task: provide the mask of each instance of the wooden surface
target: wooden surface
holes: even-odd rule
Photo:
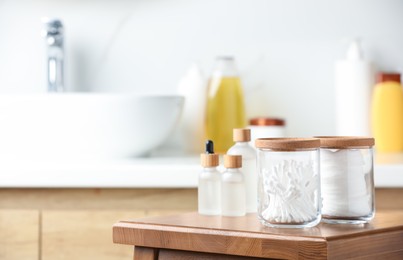
[[[23,188],[21,189],[0,189],[0,259],[50,259],[54,260],[73,259],[100,259],[121,260],[133,258],[133,248],[122,245],[114,245],[111,241],[111,225],[120,220],[133,218],[182,213],[197,210],[197,189],[33,189]],[[376,189],[376,209],[403,209],[403,189]],[[74,221],[82,220],[81,224]]]
[[[113,226],[113,239],[116,243],[147,247],[222,254],[256,257],[290,259],[343,259],[387,255],[391,256],[394,254],[398,256],[403,249],[403,211],[385,211],[377,213],[375,218],[371,223],[363,225],[335,225],[322,223],[316,227],[304,229],[280,229],[265,227],[258,222],[255,214],[249,214],[244,217],[212,217],[202,216],[194,212],[179,215],[122,221]]]
[[[66,259],[83,260],[91,259],[104,260],[125,260],[133,257],[133,248],[112,243],[112,224],[119,220],[138,217],[157,216],[182,213],[197,209],[197,197],[193,189],[0,189],[0,259],[21,260],[30,259],[62,260]]]
[[[176,250],[164,249],[157,250],[153,249],[155,253],[157,251],[158,260],[198,260],[202,259],[209,260],[213,259],[216,260],[255,260],[260,259],[262,258],[249,257],[235,256],[231,256],[220,254],[203,253],[197,252],[193,252]],[[136,260],[140,259],[141,260],[143,258],[135,258]]]
[[[376,197],[375,195],[376,204],[376,208],[377,210],[392,209],[399,209],[403,210],[403,188],[399,189],[391,189],[383,188],[381,189],[375,189]]]
[[[157,249],[142,247],[136,247],[135,252],[134,250],[134,255],[133,259],[136,260],[140,259],[143,260],[153,260],[158,259],[158,251]]]
[[[39,248],[39,214],[37,211],[27,210],[2,210],[0,213],[0,259],[14,260],[35,259],[39,259],[40,255]]]
[[[77,210],[83,209],[120,210],[142,210],[146,211],[157,210],[197,210],[197,189],[31,189],[25,188],[23,189],[0,189],[0,209],[46,209]],[[377,210],[386,209],[403,209],[403,189],[376,189],[376,206]]]
[[[131,211],[123,212],[105,211],[101,212],[93,211],[51,211],[49,210],[42,213],[42,260],[65,259],[93,259],[95,254],[97,260],[106,260],[113,256],[117,259],[130,259],[133,254],[133,249],[119,245],[115,246],[111,246],[111,238],[112,234],[110,228],[110,223],[114,221],[132,216],[145,217],[144,213],[140,211]]]
[[[135,217],[155,216],[178,213],[177,211],[153,211],[147,214],[142,211],[89,211],[84,210],[76,211],[47,210],[42,213],[42,260],[65,259],[83,260],[92,259],[96,255],[96,260],[119,259],[130,259],[133,254],[133,249],[121,245],[113,244],[111,241],[112,234],[111,225],[118,219],[125,219]]]
[[[0,189],[0,209],[43,209],[78,210],[83,209],[87,210],[91,209],[112,210],[141,210],[145,211],[160,210],[197,210],[197,189]]]

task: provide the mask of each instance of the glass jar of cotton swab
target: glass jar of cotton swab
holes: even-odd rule
[[[258,150],[257,164],[258,170],[258,217],[263,224],[270,227],[297,228],[313,227],[319,223],[321,219],[321,204],[319,154],[320,140],[315,138],[264,138],[256,140],[255,144]]]
[[[319,137],[321,141],[321,158],[320,158],[322,198],[322,221],[327,223],[346,224],[360,224],[369,222],[374,217],[375,211],[374,194],[373,159],[373,147],[375,142],[373,138],[361,137],[339,137],[323,136]]]

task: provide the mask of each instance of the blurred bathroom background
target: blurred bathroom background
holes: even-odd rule
[[[12,1],[0,0],[0,93],[30,93],[46,91],[45,43],[40,34],[42,26],[41,17],[46,16],[61,18],[65,25],[66,77],[66,87],[67,91],[138,93],[175,93],[180,79],[193,62],[198,62],[205,76],[209,75],[213,67],[214,58],[218,55],[232,55],[236,57],[245,92],[247,118],[262,115],[287,119],[287,134],[293,136],[305,136],[335,134],[334,95],[334,62],[343,55],[349,39],[359,37],[366,57],[376,65],[377,70],[400,70],[403,66],[403,36],[399,27],[403,22],[403,2],[398,0],[337,0],[328,1],[310,0],[299,1],[295,0],[275,1],[260,0],[244,1],[238,0],[206,1],[174,0],[120,0],[116,1],[100,0],[69,1],[65,0],[16,0]]]

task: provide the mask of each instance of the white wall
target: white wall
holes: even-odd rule
[[[235,54],[243,79],[249,115],[281,116],[287,119],[289,134],[302,136],[334,134],[333,61],[341,55],[343,38],[358,36],[362,38],[366,56],[374,61],[379,69],[398,69],[403,67],[403,0],[285,0],[281,1],[257,0],[246,1],[236,0],[221,1],[207,0],[202,1],[180,0],[82,0],[0,0],[0,93],[13,92],[43,92],[45,88],[44,42],[40,35],[41,25],[40,16],[62,17],[66,28],[67,84],[70,91],[134,92],[145,93],[173,93],[180,78],[192,61],[198,60],[207,76],[211,70],[215,56],[221,54]]]

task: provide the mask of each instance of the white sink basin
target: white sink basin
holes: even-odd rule
[[[184,98],[180,96],[138,96],[127,94],[99,94],[81,93],[67,94],[16,95],[0,95],[0,160],[9,159],[73,159],[125,158],[142,156],[146,155],[163,143],[177,124],[184,102]]]

